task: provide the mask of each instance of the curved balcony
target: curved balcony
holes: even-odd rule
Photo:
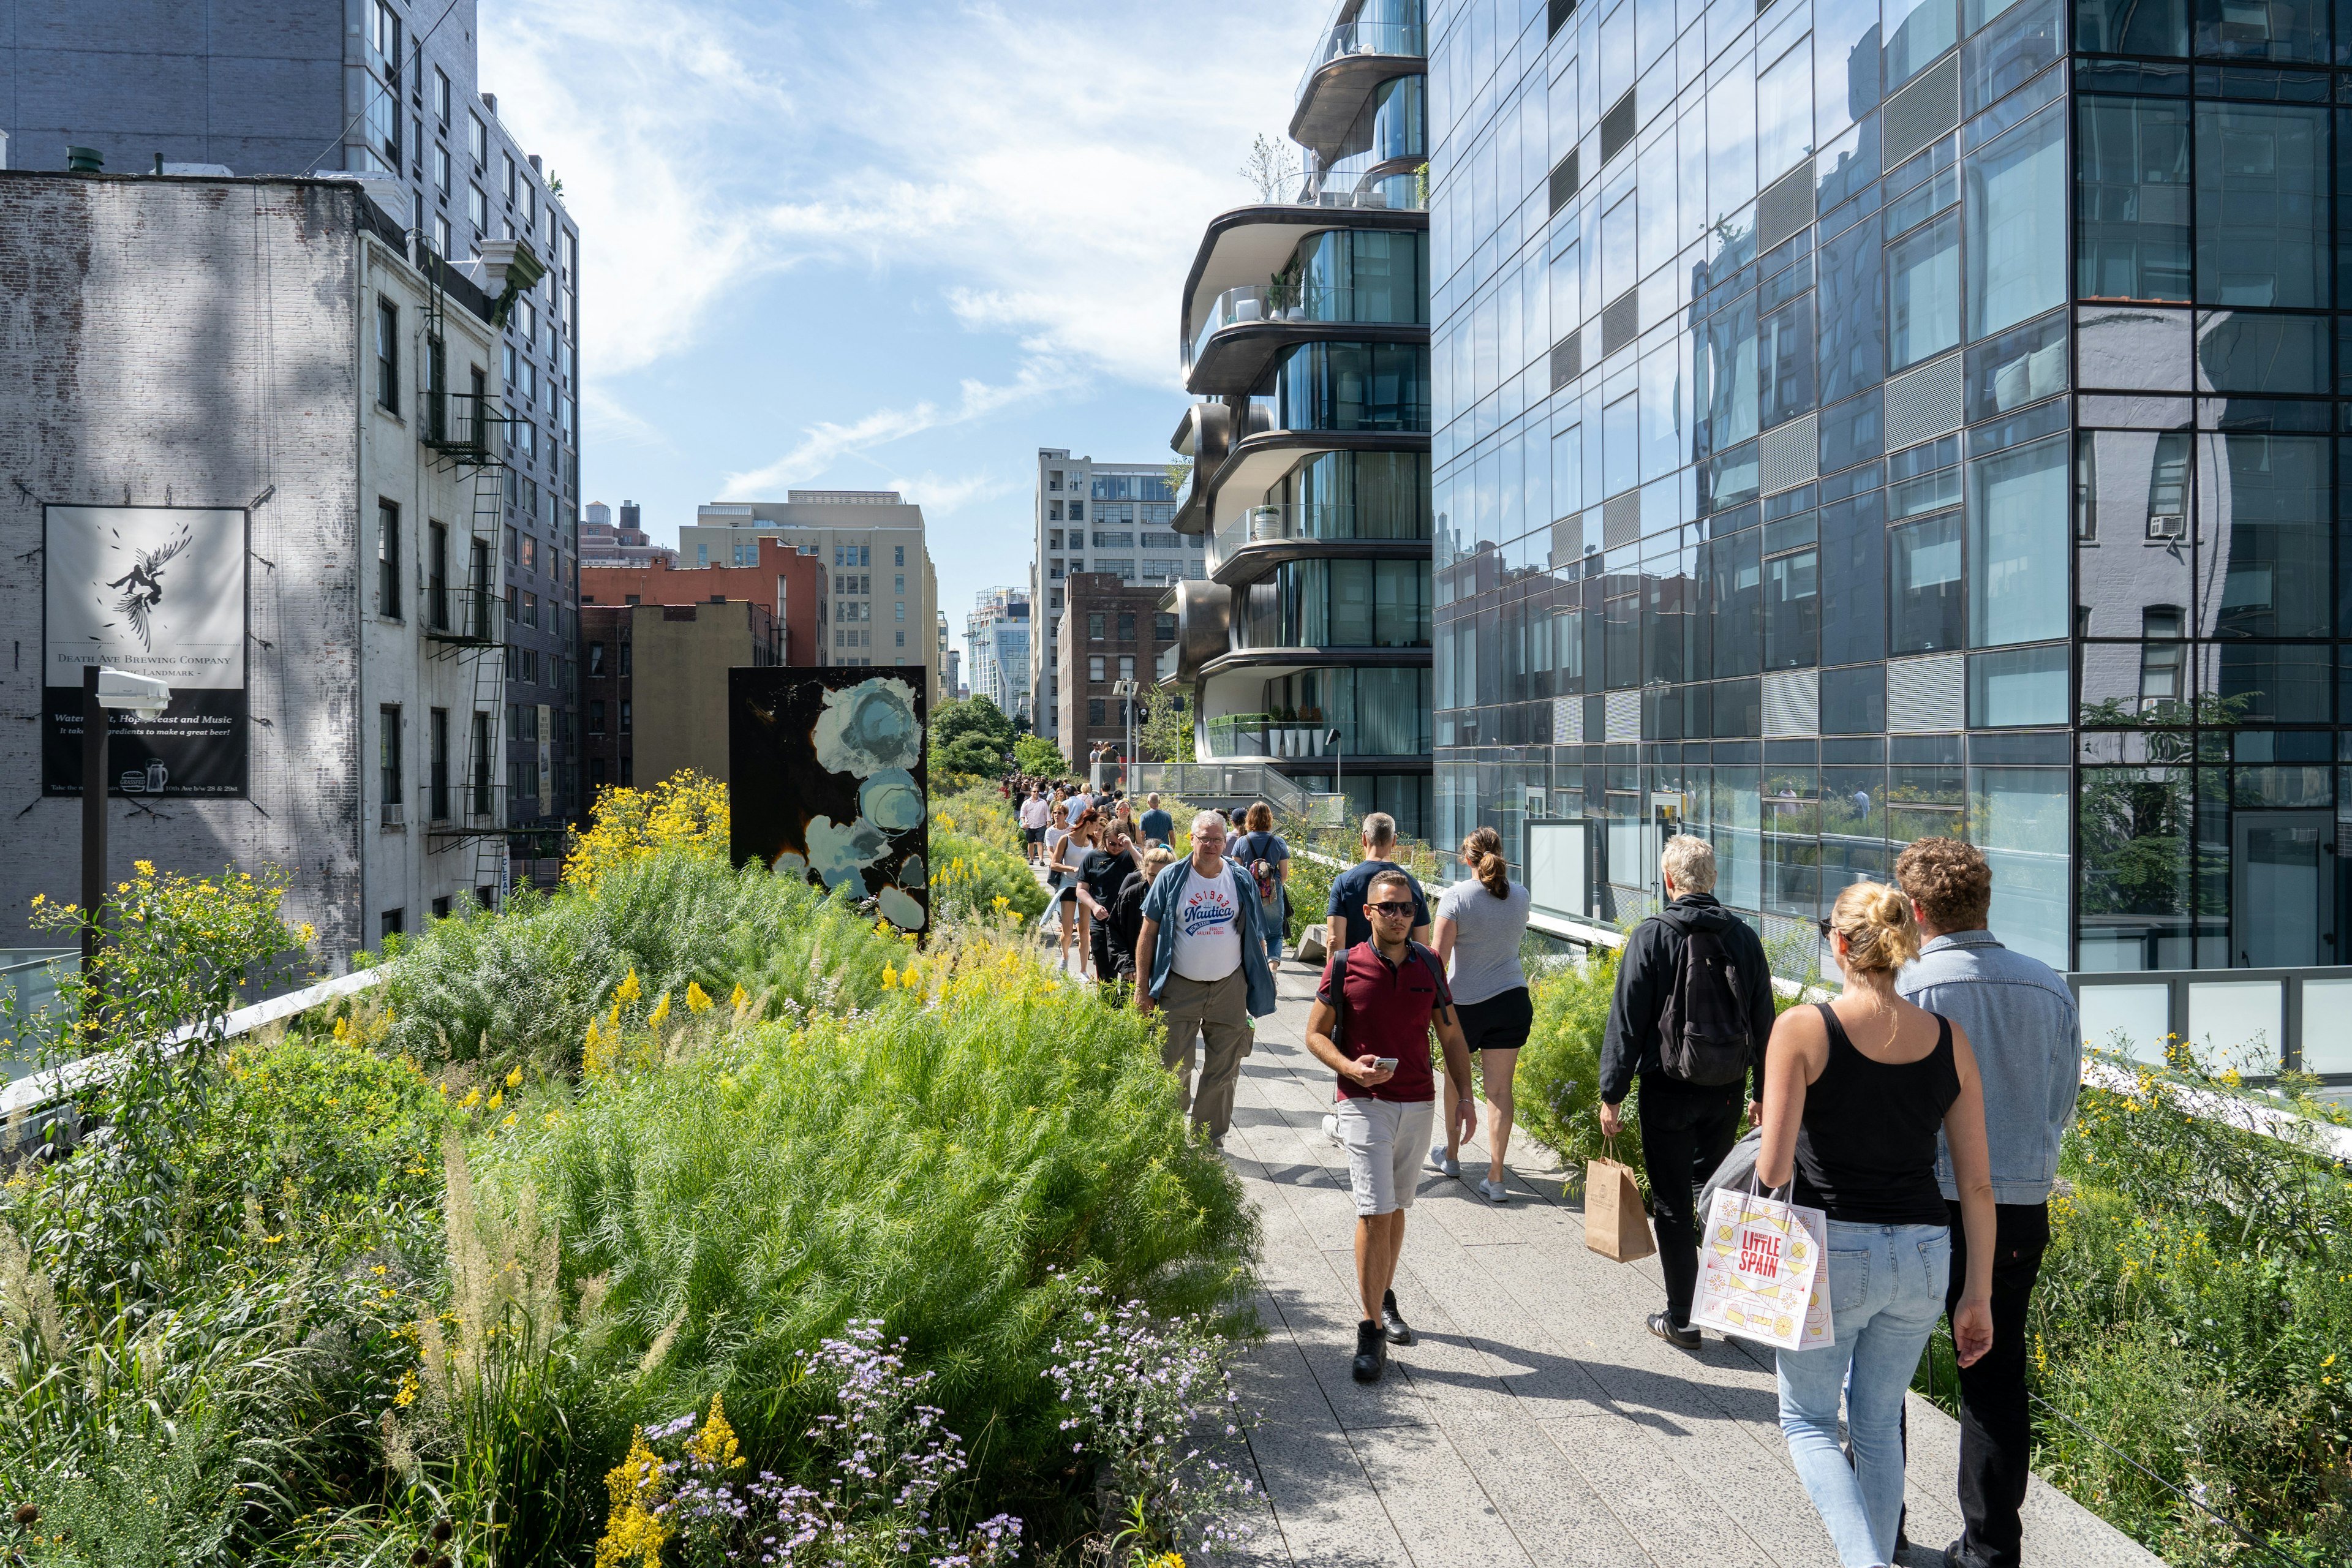
[[[1237,585],[1247,582],[1286,562],[1331,553],[1330,544],[1344,544],[1350,558],[1371,560],[1428,560],[1432,547],[1429,531],[1399,531],[1383,521],[1371,532],[1355,506],[1338,504],[1271,504],[1247,508],[1214,535],[1210,551],[1210,573],[1214,581]]]
[[[1320,40],[1298,84],[1293,118],[1288,130],[1290,139],[1318,153],[1328,153],[1355,124],[1381,84],[1400,76],[1422,74],[1426,68],[1426,36],[1423,23],[1417,19],[1376,21],[1352,20],[1338,24]]]
[[[1216,298],[1185,353],[1187,389],[1198,395],[1245,395],[1262,384],[1271,364],[1285,350],[1304,342],[1414,343],[1426,342],[1429,328],[1423,321],[1380,319],[1379,311],[1393,310],[1392,291],[1303,286],[1295,281],[1286,286],[1251,284],[1229,289]]]

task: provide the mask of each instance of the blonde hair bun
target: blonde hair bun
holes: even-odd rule
[[[1873,882],[1857,882],[1843,889],[1835,902],[1831,918],[1832,928],[1847,942],[1846,968],[1869,973],[1895,971],[1919,954],[1920,940],[1908,899],[1898,889]]]

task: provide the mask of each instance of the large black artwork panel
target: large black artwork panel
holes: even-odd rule
[[[833,889],[846,886],[899,929],[919,931],[928,924],[927,670],[919,666],[851,668],[742,667],[730,670],[730,852],[738,867],[753,861]]]

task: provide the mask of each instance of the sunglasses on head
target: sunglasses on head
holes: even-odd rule
[[[1821,935],[1824,938],[1830,937],[1833,930],[1832,921],[1830,917],[1818,917],[1815,922]]]
[[[1391,916],[1409,916],[1414,912],[1414,906],[1410,900],[1401,901],[1369,902],[1365,907],[1370,912]]]

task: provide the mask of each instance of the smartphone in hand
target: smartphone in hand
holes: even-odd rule
[[[1398,1066],[1399,1058],[1391,1057],[1375,1058],[1376,1064],[1381,1070],[1393,1073]]]

